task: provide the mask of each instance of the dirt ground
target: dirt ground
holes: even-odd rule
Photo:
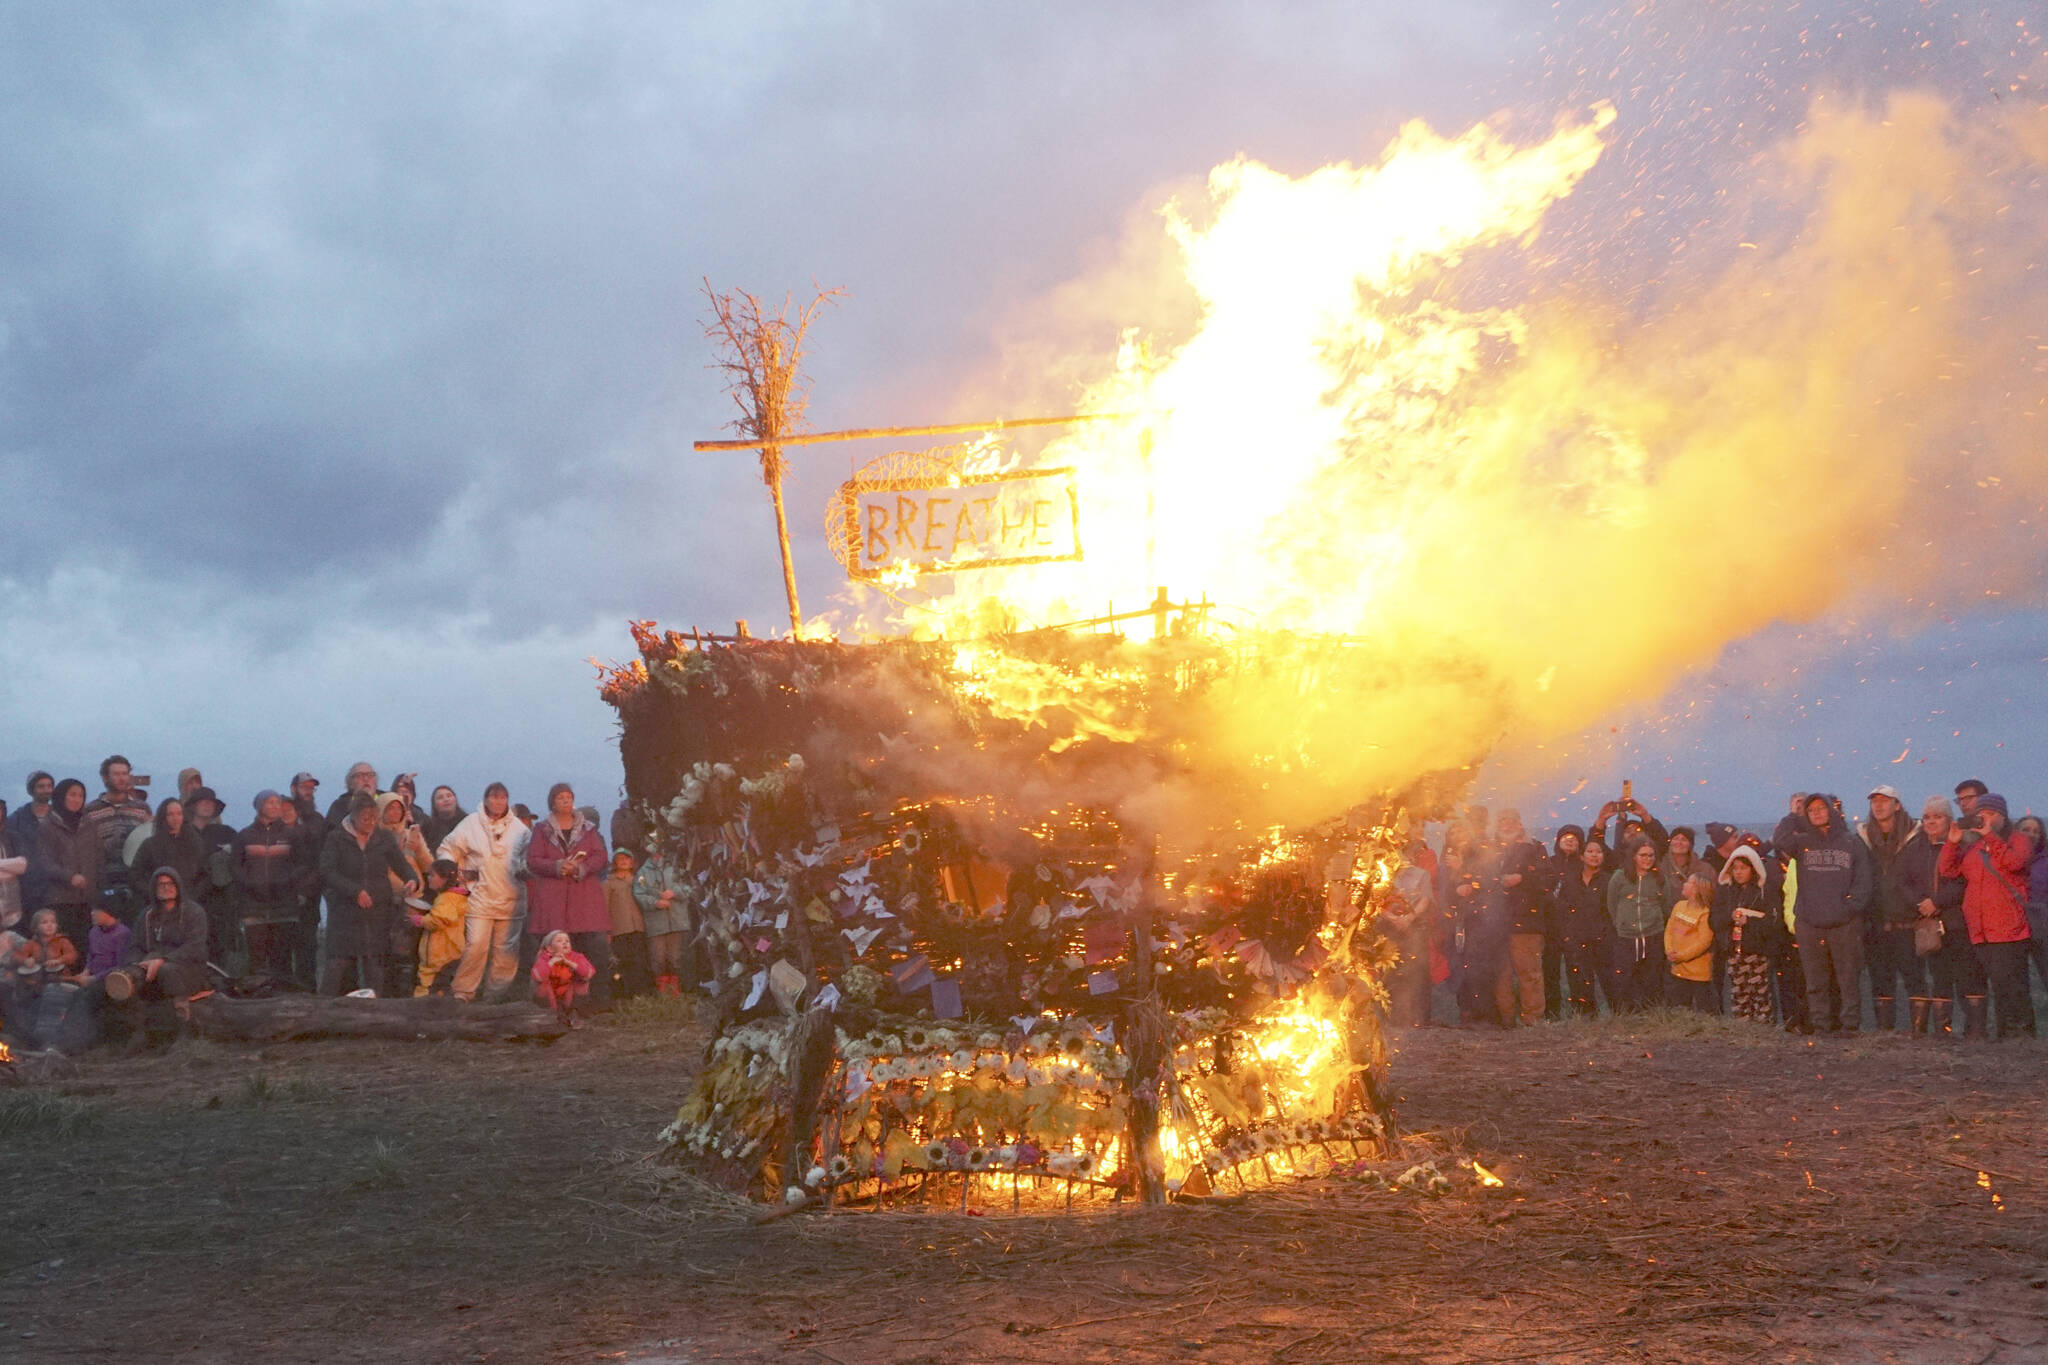
[[[1499,1033],[1427,1030],[1401,1037],[1392,1080],[1413,1149],[1457,1175],[1452,1192],[1435,1198],[1320,1177],[1229,1205],[1091,1209],[1067,1216],[912,1211],[808,1213],[755,1227],[746,1209],[667,1175],[645,1157],[687,1086],[701,1036],[676,1022],[601,1023],[552,1046],[333,1042],[236,1049],[191,1042],[166,1053],[55,1064],[24,1087],[0,1087],[0,1153],[11,1176],[0,1224],[0,1360],[355,1361],[931,1361],[1685,1361],[1920,1362],[1969,1365],[2048,1360],[2048,1047],[1786,1037],[1723,1021],[1660,1017]],[[1504,1190],[1478,1189],[1463,1162],[1475,1153],[1507,1179]]]

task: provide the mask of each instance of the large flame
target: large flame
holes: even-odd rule
[[[1818,101],[1797,137],[1751,163],[1741,201],[1672,264],[1658,306],[1543,291],[1530,248],[1549,215],[1596,166],[1617,114],[1603,105],[1524,146],[1483,125],[1452,139],[1413,123],[1370,166],[1332,165],[1296,178],[1244,159],[1211,174],[1206,203],[1169,205],[1163,219],[1194,309],[1176,344],[1133,329],[1089,406],[1133,417],[1075,430],[1034,461],[1078,470],[1085,560],[937,579],[921,627],[965,639],[997,622],[1027,626],[1135,612],[1118,627],[1142,640],[1155,592],[1216,603],[1210,621],[1355,638],[1360,661],[1400,665],[1323,715],[1315,685],[1240,698],[1188,747],[1248,772],[1311,776],[1302,726],[1342,727],[1349,757],[1306,802],[1329,810],[1419,774],[1473,763],[1511,737],[1540,742],[1659,695],[1736,641],[1776,621],[1812,619],[1866,586],[1922,569],[1949,599],[1987,586],[2026,519],[1999,508],[1999,472],[2018,470],[2043,387],[2020,322],[1997,324],[1998,292],[2025,288],[2041,225],[2005,211],[2048,144],[2040,111],[1961,117],[1933,95],[1903,93],[1880,108]],[[1112,677],[1077,686],[987,649],[962,658],[979,691],[1028,716],[1056,700],[1087,733],[1122,734]]]

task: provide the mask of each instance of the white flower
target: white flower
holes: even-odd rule
[[[994,1155],[996,1163],[1003,1166],[1009,1166],[1014,1164],[1016,1159],[1016,1147],[1012,1144],[1007,1144],[997,1148]]]
[[[784,1203],[791,1205],[803,1204],[806,1198],[805,1190],[797,1186],[790,1186],[785,1189],[784,1196]]]
[[[963,1073],[973,1070],[975,1063],[974,1053],[965,1049],[961,1049],[953,1052],[950,1056],[949,1061],[951,1066],[955,1071]]]
[[[815,1188],[823,1182],[827,1174],[824,1166],[814,1166],[807,1171],[805,1178],[805,1186]]]

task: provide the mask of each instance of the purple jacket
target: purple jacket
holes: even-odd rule
[[[548,816],[535,825],[525,855],[529,878],[527,934],[542,935],[555,931],[609,933],[610,917],[601,883],[608,871],[604,841],[598,831],[579,816],[574,827],[565,833]],[[576,853],[583,853],[580,877],[564,877],[565,859]]]
[[[117,922],[109,928],[94,924],[90,929],[84,969],[90,977],[101,978],[123,964],[132,933],[128,926]]]

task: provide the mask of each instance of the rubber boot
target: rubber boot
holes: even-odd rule
[[[1952,1032],[1951,1025],[1953,1009],[1953,998],[1949,996],[1932,998],[1929,1027],[1930,1033],[1938,1037],[1946,1037]]]
[[[1909,1000],[1910,1022],[1911,1034],[1916,1037],[1924,1036],[1928,1031],[1930,1012],[1932,1002],[1931,998],[1922,996],[1911,996]]]
[[[679,977],[672,974],[664,974],[657,979],[657,993],[662,996],[675,997],[680,995]]]
[[[1893,1031],[1896,1021],[1896,996],[1878,994],[1875,998],[1875,1007],[1876,1029],[1880,1031]]]
[[[1986,995],[1966,995],[1964,999],[1965,1021],[1964,1040],[1981,1040],[1987,1038],[1988,1008]]]

